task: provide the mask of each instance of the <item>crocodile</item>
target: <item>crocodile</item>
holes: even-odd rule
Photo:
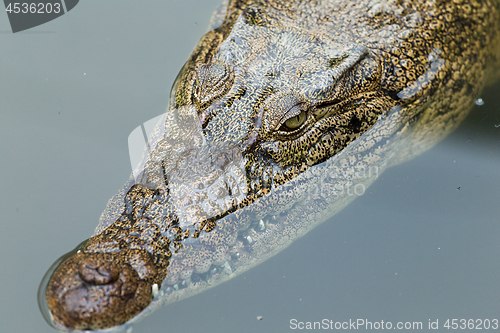
[[[211,30],[203,36],[174,82],[168,109],[149,138],[143,161],[126,184],[109,202],[92,237],[55,263],[42,283],[40,301],[49,322],[60,331],[91,330],[127,327],[159,307],[207,290],[263,262],[342,209],[365,190],[387,168],[416,156],[443,138],[464,119],[499,59],[500,2],[495,0],[438,0],[428,1],[406,0],[230,0],[214,14]]]

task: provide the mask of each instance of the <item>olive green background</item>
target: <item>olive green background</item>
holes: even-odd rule
[[[55,332],[44,321],[37,307],[36,292],[43,274],[56,259],[92,234],[107,200],[125,183],[131,172],[127,143],[129,133],[142,123],[164,112],[173,80],[208,25],[211,13],[219,5],[219,0],[136,1],[114,0],[85,0],[63,17],[24,32],[12,34],[5,12],[0,16],[0,332]],[[365,193],[334,218],[320,226],[278,255],[254,269],[212,290],[159,310],[136,326],[133,332],[290,332],[290,318],[305,321],[364,319],[372,321],[422,321],[424,325],[439,318],[441,324],[448,318],[500,318],[500,129],[500,87],[498,83],[482,93],[485,105],[475,107],[462,126],[430,151],[405,164],[390,169]]]

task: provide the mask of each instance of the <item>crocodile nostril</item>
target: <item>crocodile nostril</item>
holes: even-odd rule
[[[94,260],[86,260],[81,264],[78,272],[81,279],[85,282],[92,285],[100,285],[109,284],[114,282],[118,279],[120,272],[118,267],[113,262],[107,261],[97,262]]]

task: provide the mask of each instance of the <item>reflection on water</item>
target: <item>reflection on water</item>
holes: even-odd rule
[[[482,95],[485,105],[475,107],[463,125],[447,139],[425,154],[405,164],[389,169],[351,205],[276,257],[220,287],[160,310],[134,328],[134,332],[199,331],[288,332],[291,318],[301,321],[320,321],[325,318],[337,321],[355,319],[425,322],[453,318],[492,319],[499,314],[497,278],[500,272],[498,237],[500,233],[498,203],[500,179],[498,172],[500,109],[497,84]],[[83,47],[74,54],[90,52],[90,60],[83,56],[59,73],[47,70],[48,65],[57,67],[69,57],[54,58],[46,41],[35,35],[31,40],[12,39],[7,56],[17,71],[1,67],[11,80],[2,80],[0,135],[2,139],[0,161],[3,171],[1,205],[4,218],[3,231],[0,235],[2,274],[0,328],[2,332],[26,331],[53,332],[43,320],[36,306],[36,290],[41,277],[54,258],[92,234],[104,205],[130,175],[126,137],[137,125],[161,112],[165,105],[169,82],[155,71],[165,65],[165,56],[141,53],[128,57],[131,46],[126,42],[133,31],[115,32],[89,31],[109,54],[94,53]],[[64,28],[76,24],[68,18],[57,20],[58,38],[69,44],[76,32],[64,33]],[[143,30],[130,39],[148,43],[142,36],[153,36],[154,28]],[[136,69],[126,66],[149,56],[156,58]],[[163,34],[151,43],[150,54],[167,37]],[[178,59],[182,65],[199,35]],[[35,45],[46,52],[31,57],[28,52]],[[135,22],[127,14],[116,13],[116,20]],[[82,81],[82,72],[95,75],[92,81]],[[175,53],[166,47],[157,53],[170,54]],[[181,65],[176,64],[171,71],[170,80]],[[134,15],[141,15],[138,7]]]

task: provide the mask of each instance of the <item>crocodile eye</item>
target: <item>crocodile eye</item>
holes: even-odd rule
[[[279,132],[293,132],[299,130],[306,122],[308,117],[307,111],[307,107],[305,103],[298,103],[289,109],[284,115],[281,119],[283,119],[279,123],[277,127]]]
[[[302,111],[297,115],[292,117],[285,121],[283,125],[281,126],[280,130],[287,131],[291,131],[295,130],[304,124],[304,123],[306,119],[306,113],[304,110],[300,110]]]

